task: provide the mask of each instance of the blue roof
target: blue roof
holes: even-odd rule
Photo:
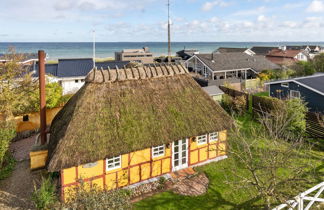
[[[53,76],[57,76],[57,74],[58,64],[47,64],[45,65],[46,73],[47,74],[49,74]],[[34,76],[37,77],[39,76],[38,65],[37,63],[36,68],[36,70]]]
[[[85,76],[92,70],[93,66],[93,60],[91,59],[59,59],[57,75],[57,77],[76,77]]]
[[[60,78],[65,77],[84,77],[92,70],[93,66],[93,61],[90,57],[86,59],[59,59],[58,64],[46,64],[45,69],[46,67],[46,74],[50,74],[52,75]],[[104,69],[108,69],[108,67],[112,69],[115,69],[117,65],[118,68],[122,68],[130,62],[128,61],[106,61],[104,62],[96,62],[96,67],[99,69],[103,68]],[[37,63],[36,68],[35,77],[38,77],[38,65]]]
[[[307,79],[307,77],[299,79],[294,79],[297,81],[312,88],[321,92],[324,93],[324,75],[321,75],[313,77],[308,77]]]

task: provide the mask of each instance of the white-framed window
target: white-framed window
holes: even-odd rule
[[[204,135],[198,136],[197,137],[197,144],[200,145],[208,143],[207,142],[207,134]]]
[[[75,80],[75,83],[78,83],[79,81],[80,80]]]
[[[217,141],[219,136],[219,132],[212,132],[214,133],[210,133],[209,136],[209,142],[213,142]]]
[[[121,168],[121,156],[117,156],[115,157],[106,159],[106,171],[112,170],[114,169]]]
[[[299,91],[291,90],[290,91],[290,98],[300,98],[300,92]]]
[[[289,88],[289,83],[281,83],[281,87],[284,87]]]
[[[153,158],[163,156],[165,155],[165,145],[159,145],[161,146],[153,147],[152,148],[152,156]]]

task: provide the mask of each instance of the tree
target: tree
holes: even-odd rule
[[[316,56],[315,56],[313,60],[314,67],[317,72],[324,72],[324,53],[321,54]]]
[[[271,120],[269,115],[264,115],[260,120],[261,124],[250,123],[249,129],[237,126],[233,131],[229,137],[229,145],[228,152],[230,157],[234,158],[233,165],[229,168],[225,168],[229,171],[228,174],[234,175],[234,179],[227,181],[235,190],[243,190],[247,193],[252,193],[251,190],[266,203],[266,208],[271,210],[272,204],[280,203],[284,202],[296,194],[303,190],[305,186],[313,175],[313,168],[310,155],[310,148],[304,142],[302,137],[292,139],[288,136],[284,137],[279,133],[282,129],[289,129],[288,125],[279,123],[285,116],[273,116],[279,120]],[[298,160],[299,157],[303,157],[303,161]],[[242,169],[244,173],[237,171]],[[271,128],[271,132],[267,131]]]
[[[313,62],[309,61],[308,62],[304,61],[298,61],[298,62],[291,66],[291,68],[297,73],[294,75],[299,76],[303,76],[312,75],[316,72],[315,68],[313,64]]]
[[[6,154],[10,144],[11,139],[16,135],[15,123],[13,117],[15,113],[20,113],[29,102],[30,98],[28,97],[31,92],[35,90],[35,85],[28,67],[22,64],[23,56],[20,54],[16,54],[14,49],[9,49],[7,54],[6,54],[4,59],[8,61],[0,64],[0,116],[1,120],[0,127],[0,167],[4,167],[3,162],[4,157]]]
[[[57,107],[61,103],[63,90],[59,83],[55,82],[51,82],[53,83],[47,83],[46,86],[46,107],[50,109],[53,108]],[[39,91],[37,88],[35,91],[31,92],[29,96],[30,100],[28,104],[25,108],[24,113],[31,112],[36,112],[39,110],[40,104],[40,100]]]
[[[1,92],[0,97],[0,112],[5,120],[8,120],[13,117],[14,114],[23,112],[26,106],[28,106],[30,98],[29,96],[37,87],[35,83],[32,78],[32,74],[30,71],[28,66],[22,64],[23,56],[20,54],[16,54],[15,49],[9,49],[7,54],[4,56],[7,62],[0,64],[0,88]]]

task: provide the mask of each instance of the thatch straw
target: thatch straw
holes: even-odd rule
[[[55,171],[135,151],[172,142],[179,139],[195,136],[211,132],[224,130],[231,126],[232,120],[220,106],[210,98],[190,76],[182,65],[174,65],[172,66],[165,66],[112,70],[94,70],[90,72],[85,84],[70,100],[54,119],[51,128],[51,135],[49,147],[48,171]]]

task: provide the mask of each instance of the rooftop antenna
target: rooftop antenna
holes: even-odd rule
[[[170,27],[171,23],[170,25],[170,0],[168,0],[168,5],[167,3],[168,9],[168,62],[170,65],[171,61],[171,34],[170,29],[171,31]]]
[[[96,45],[95,44],[96,40],[95,39],[95,30],[92,31],[93,35],[93,69],[95,69],[96,65],[95,56],[96,56],[95,52],[96,54],[95,49]]]

